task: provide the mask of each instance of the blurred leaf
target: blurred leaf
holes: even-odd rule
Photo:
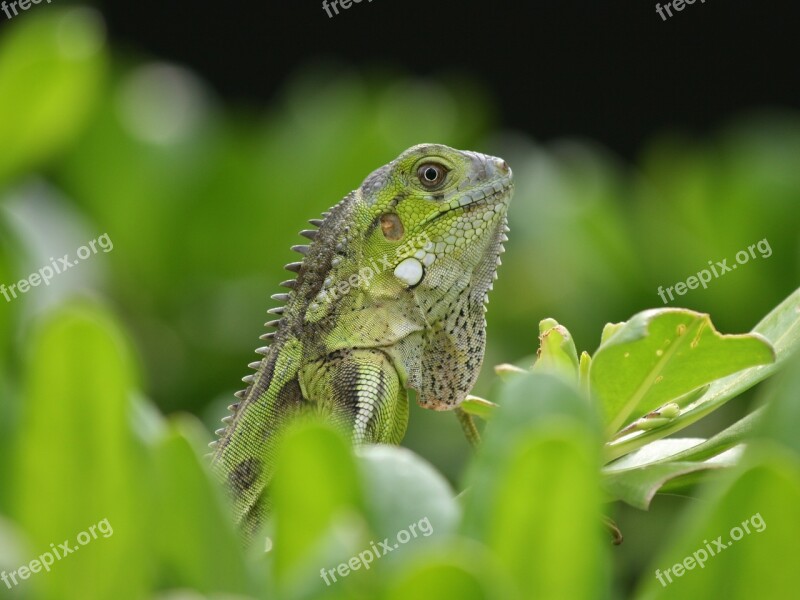
[[[395,539],[399,532],[424,520],[424,531],[416,526],[411,542],[411,552],[418,552],[424,539],[442,539],[454,533],[460,520],[461,510],[447,481],[426,462],[407,449],[383,445],[369,445],[358,450],[359,463],[363,477],[366,501],[372,532],[377,539]]]
[[[649,431],[636,432],[609,444],[607,450],[608,460],[612,460],[652,441],[666,436],[685,427],[710,413],[732,398],[738,396],[751,387],[776,372],[800,346],[800,288],[782,302],[752,330],[767,339],[772,345],[777,359],[772,364],[750,368],[711,383],[704,395],[684,408],[679,418],[661,428]]]
[[[795,574],[782,557],[793,556],[800,536],[800,513],[796,510],[800,499],[800,465],[795,458],[779,452],[773,446],[760,448],[752,454],[750,464],[731,477],[725,486],[706,489],[706,502],[696,504],[688,519],[674,528],[674,538],[644,573],[637,598],[701,598],[722,597],[734,599],[750,599],[764,594],[765,585],[769,586],[768,597],[776,599],[797,597]],[[674,565],[680,565],[677,577]],[[718,540],[722,547],[717,546],[713,540]],[[664,572],[671,569],[669,578]],[[743,523],[747,523],[748,534]]]
[[[645,414],[705,384],[748,367],[774,362],[773,349],[759,337],[751,335],[721,335],[713,328],[709,316],[682,309],[655,309],[640,313],[624,324],[602,344],[593,358],[591,370],[591,389],[598,396],[602,403],[608,437],[636,416]]]
[[[160,533],[155,539],[159,553],[158,560],[163,584],[169,587],[187,587],[205,593],[219,592],[244,593],[248,591],[248,575],[245,569],[241,543],[238,535],[234,530],[228,512],[223,509],[219,487],[211,479],[207,469],[199,463],[198,454],[190,440],[202,440],[202,430],[193,420],[182,418],[173,422],[153,451],[156,469],[156,486],[153,493],[158,503],[156,530]]]
[[[104,27],[99,13],[85,8],[62,10],[53,8],[16,21],[8,27],[0,48],[0,114],[5,115],[0,121],[0,137],[4,144],[4,150],[0,155],[0,186],[11,176],[31,167],[58,151],[75,136],[90,113],[104,73]]]
[[[426,554],[418,558],[393,581],[389,584],[385,600],[407,600],[411,598],[422,600],[439,600],[443,598],[457,598],[461,600],[515,600],[518,596],[511,591],[507,583],[503,581],[494,573],[493,564],[488,560],[481,560],[475,555],[464,555],[463,544],[432,555]]]
[[[131,432],[129,421],[133,377],[129,347],[116,323],[103,309],[92,305],[79,305],[63,309],[49,317],[33,340],[26,376],[26,401],[14,459],[15,513],[35,552],[44,552],[65,540],[82,551],[63,557],[46,577],[38,577],[42,598],[63,598],[78,590],[84,599],[141,598],[152,575],[152,553],[147,551],[145,540],[154,533],[148,530],[149,508],[143,497],[146,490],[143,448]],[[76,545],[79,535],[105,519],[114,533],[95,537],[84,548]]]
[[[4,220],[5,215],[0,212],[0,287],[0,324],[0,456],[8,456],[14,432],[18,426],[19,398],[18,392],[19,378],[18,372],[19,368],[15,351],[16,333],[22,302],[16,301],[6,287],[16,282],[18,276],[14,259],[18,249],[17,241]],[[0,512],[10,510],[12,488],[0,485]]]
[[[486,429],[483,442],[467,480],[470,492],[466,499],[465,532],[478,539],[484,539],[514,577],[520,590],[524,590],[527,597],[597,598],[606,596],[605,556],[601,525],[599,482],[599,441],[594,414],[578,391],[553,375],[527,374],[517,376],[503,386],[500,395],[501,408]]]
[[[755,427],[757,435],[766,436],[800,455],[800,407],[800,352],[787,361],[785,368],[778,378],[773,382],[766,395],[767,403],[758,412],[764,414]]]
[[[0,517],[0,572],[14,571],[27,559],[27,555],[22,546],[19,533],[12,523]],[[3,593],[2,587],[0,593]]]
[[[275,516],[275,571],[279,581],[288,581],[293,573],[322,542],[340,517],[361,506],[361,485],[351,448],[340,433],[326,425],[302,422],[290,427],[279,443],[274,481],[272,488]]]
[[[594,449],[584,438],[585,428],[569,424],[561,427],[551,422],[549,429],[513,448],[508,465],[503,466],[504,475],[498,478],[497,499],[492,512],[487,542],[515,577],[520,587],[531,598],[545,597],[592,598],[603,597],[602,590],[600,520]]]

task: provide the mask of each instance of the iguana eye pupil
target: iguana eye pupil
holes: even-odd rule
[[[446,171],[442,166],[431,164],[424,164],[418,170],[418,176],[421,182],[425,187],[432,188],[437,186],[442,183],[446,176]]]

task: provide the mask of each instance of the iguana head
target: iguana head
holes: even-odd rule
[[[380,226],[367,243],[379,254],[387,250],[384,241],[393,244],[404,242],[412,248],[400,246],[403,257],[394,270],[394,276],[413,289],[425,280],[434,285],[450,280],[445,271],[458,264],[465,273],[472,271],[485,261],[487,250],[494,244],[499,244],[504,234],[507,210],[512,191],[512,172],[504,160],[479,153],[458,150],[439,144],[421,144],[408,149],[392,162],[376,171],[365,180],[361,188],[363,199],[370,208],[371,216]]]
[[[379,338],[387,341],[407,386],[417,391],[418,402],[427,409],[446,410],[459,406],[476,381],[483,359],[485,343],[485,307],[507,235],[506,215],[513,188],[511,171],[504,160],[483,154],[456,150],[443,145],[423,144],[408,149],[395,160],[371,174],[356,194],[364,247],[358,258],[360,264],[381,264],[385,269],[351,306],[354,317],[347,331],[381,332]],[[381,309],[368,312],[359,309],[370,304]]]
[[[290,334],[301,340],[304,361],[319,360],[337,351],[358,348],[380,348],[392,357],[404,386],[416,390],[420,405],[441,411],[459,406],[475,382],[483,359],[485,340],[485,307],[506,238],[506,214],[513,187],[511,171],[503,159],[432,144],[412,146],[393,161],[371,173],[360,187],[327,212],[317,231],[302,232],[313,244],[295,248],[305,256],[303,262],[286,267],[299,272],[297,281],[285,282],[294,291],[286,296],[287,306],[276,311],[289,328],[279,327],[275,340]]]

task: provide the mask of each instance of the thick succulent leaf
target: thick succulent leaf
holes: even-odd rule
[[[713,328],[709,316],[684,309],[654,309],[640,313],[617,329],[600,347],[593,358],[590,375],[592,391],[600,400],[608,436],[635,419],[708,383],[749,367],[774,362],[774,354],[769,344],[758,335],[721,335]]]
[[[767,339],[775,350],[776,359],[774,363],[749,368],[711,383],[707,391],[699,398],[682,408],[681,415],[668,424],[661,428],[649,431],[637,431],[607,444],[607,460],[612,460],[648,443],[680,430],[700,419],[725,403],[771,375],[783,365],[800,345],[800,288],[794,292],[759,323],[752,331]]]
[[[676,462],[689,461],[702,461],[718,455],[746,441],[757,428],[759,423],[763,417],[763,407],[744,417],[716,435],[708,439],[696,438],[671,438],[654,441],[618,459],[604,467],[605,472],[610,472],[652,464],[672,461]]]
[[[763,416],[763,409],[757,409],[721,432],[711,438],[684,450],[672,456],[664,457],[664,460],[685,461],[701,461],[718,455],[746,441],[754,432]],[[660,440],[643,448],[664,442],[669,440]]]

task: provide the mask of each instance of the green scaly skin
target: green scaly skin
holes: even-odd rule
[[[506,215],[513,188],[511,171],[502,159],[432,144],[412,146],[395,160],[372,173],[361,186],[313,223],[318,229],[302,232],[312,243],[293,248],[305,256],[302,262],[286,265],[298,277],[282,284],[291,292],[274,296],[286,305],[269,311],[279,318],[267,324],[276,330],[261,337],[273,340],[270,346],[257,350],[265,358],[250,365],[258,372],[244,379],[249,387],[239,395],[214,447],[213,464],[230,488],[237,523],[253,533],[265,518],[268,488],[273,468],[275,437],[292,417],[305,412],[317,412],[347,432],[354,444],[401,442],[409,419],[407,389],[413,389],[421,406],[435,410],[455,410],[473,387],[482,363],[485,344],[485,307],[508,232]]]

